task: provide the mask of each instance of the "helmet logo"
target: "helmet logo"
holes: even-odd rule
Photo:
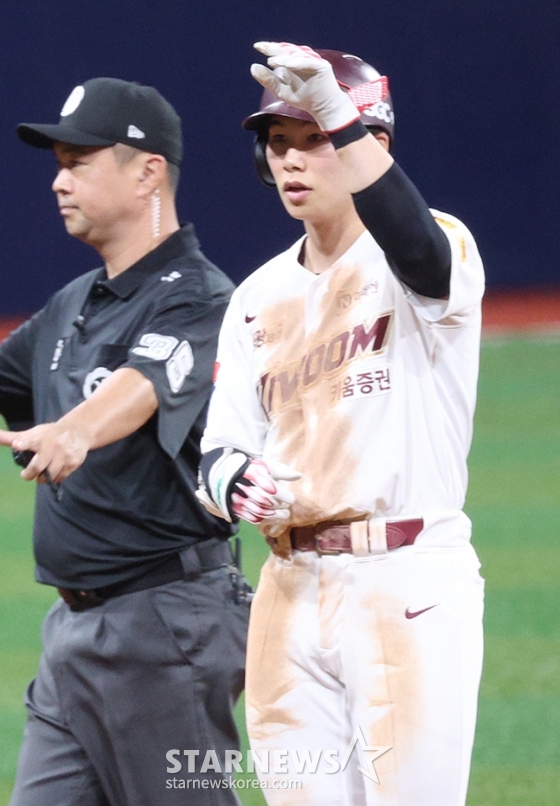
[[[363,114],[383,121],[389,124],[394,124],[394,114],[391,109],[389,104],[383,101],[379,101],[375,106],[363,110]]]
[[[360,85],[356,86],[349,90],[349,95],[356,106],[361,113],[370,108],[375,104],[387,97],[388,93],[388,82],[387,77],[383,76],[373,81],[364,83]]]

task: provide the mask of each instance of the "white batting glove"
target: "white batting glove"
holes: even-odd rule
[[[232,521],[232,513],[230,505],[230,495],[232,486],[248,467],[250,459],[246,454],[231,447],[212,450],[207,456],[202,458],[199,474],[199,487],[195,494],[198,499],[209,512],[230,522]],[[203,467],[207,458],[211,461],[205,472]]]
[[[238,517],[255,524],[264,521],[284,521],[288,519],[290,514],[289,507],[294,501],[296,497],[280,481],[293,481],[300,478],[302,474],[280,463],[267,463],[260,459],[255,459],[250,461],[249,465],[241,477],[234,485],[237,491],[231,494],[231,508]]]
[[[335,132],[345,128],[360,118],[360,113],[348,94],[342,90],[335,77],[331,64],[310,48],[306,46],[299,46],[288,43],[258,42],[253,46],[267,57],[267,63],[270,68],[276,68],[275,72],[260,64],[252,64],[250,73],[260,83],[285,103],[308,112],[316,121],[322,131],[329,133]]]
[[[266,463],[261,459],[252,459],[242,451],[231,447],[223,447],[211,450],[202,457],[199,475],[199,488],[195,494],[202,505],[212,514],[230,522],[236,517],[240,517],[252,523],[258,523],[264,520],[286,519],[289,515],[289,506],[294,500],[294,496],[280,482],[300,479],[302,474],[280,463]]]
[[[204,487],[202,486],[195,491],[195,496],[209,513],[217,517],[222,518],[229,522],[233,521],[227,510],[221,510],[214,502]]]

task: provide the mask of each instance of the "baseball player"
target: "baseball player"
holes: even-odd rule
[[[233,285],[202,253],[192,224],[179,225],[174,200],[182,154],[181,122],[175,110],[154,88],[112,78],[94,78],[75,88],[64,105],[59,124],[20,124],[17,134],[27,144],[53,150],[58,168],[53,187],[67,232],[97,249],[105,266],[80,276],[56,294],[0,346],[0,410],[13,430],[0,433],[0,442],[13,448],[26,466],[21,476],[49,483],[38,485],[34,537],[37,581],[59,589],[60,597],[43,622],[43,652],[39,670],[27,693],[28,719],[11,806],[172,806],[185,803],[188,778],[209,779],[189,789],[188,803],[201,806],[237,803],[224,762],[225,752],[236,748],[238,737],[231,709],[243,686],[248,608],[242,582],[231,564],[231,525],[206,513],[195,498],[200,442],[210,390],[219,328]],[[168,751],[213,761],[205,774],[184,767],[182,774],[170,779]]]
[[[257,524],[273,551],[263,567],[248,630],[247,727],[270,805],[460,806],[465,803],[482,659],[483,586],[464,505],[478,367],[483,267],[472,235],[456,217],[430,209],[389,153],[394,134],[393,108],[386,78],[353,54],[264,41],[254,46],[267,57],[268,66],[253,64],[251,73],[265,88],[259,111],[244,120],[244,127],[255,132],[255,160],[261,180],[276,188],[288,213],[303,222],[304,235],[290,248],[261,267],[235,291],[224,319],[218,349],[218,375],[202,445],[200,497],[211,511],[229,521],[241,518]],[[296,779],[301,790],[285,784]]]

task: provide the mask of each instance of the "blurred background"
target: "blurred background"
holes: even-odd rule
[[[396,114],[395,156],[431,205],[462,218],[475,235],[486,266],[489,289],[484,304],[484,338],[467,511],[474,523],[474,540],[487,582],[487,650],[468,806],[556,806],[560,801],[560,379],[560,162],[557,153],[560,136],[560,0],[501,0],[393,0],[392,4],[361,0],[285,0],[271,5],[221,0],[71,0],[2,0],[0,142],[3,156],[2,257],[0,264],[0,340],[19,319],[38,309],[63,283],[100,264],[96,252],[66,236],[50,187],[55,169],[52,154],[24,146],[13,133],[18,122],[55,122],[71,88],[94,76],[114,76],[156,86],[184,119],[185,156],[178,202],[181,219],[194,221],[205,253],[237,282],[299,235],[300,228],[283,213],[275,192],[261,185],[252,167],[251,135],[240,128],[241,120],[257,108],[261,92],[247,71],[255,56],[251,43],[261,39],[286,40],[356,53],[389,77]],[[21,481],[7,451],[0,451],[0,806],[8,802],[24,720],[22,694],[38,663],[40,622],[54,594],[33,582],[30,536],[34,487]],[[256,583],[266,549],[256,531],[244,530],[246,574]],[[259,791],[240,792],[244,806],[263,804]]]
[[[57,122],[62,105],[73,87],[94,76],[108,75],[155,86],[173,103],[183,119],[186,151],[178,205],[182,218],[194,221],[207,256],[238,281],[299,234],[299,225],[283,214],[275,192],[261,185],[252,168],[251,135],[239,126],[242,119],[257,108],[261,90],[248,73],[250,62],[261,57],[251,47],[258,39],[277,39],[348,51],[361,56],[389,77],[396,114],[395,156],[420,189],[431,206],[457,215],[473,230],[484,258],[491,288],[559,284],[560,161],[556,155],[560,134],[560,72],[558,65],[560,6],[558,0],[491,2],[487,0],[394,0],[390,3],[360,0],[288,0],[273,4],[208,0],[25,0],[2,0],[0,140],[3,158],[2,228],[3,236],[0,295],[0,316],[36,311],[61,284],[99,263],[95,252],[66,236],[50,186],[55,173],[52,154],[22,145],[13,132],[18,122]]]

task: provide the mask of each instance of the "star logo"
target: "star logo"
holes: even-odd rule
[[[358,770],[365,776],[379,785],[379,779],[373,763],[392,748],[392,746],[368,746],[360,726],[358,726],[349,744],[345,754],[341,761],[341,770],[345,769],[356,744],[359,743],[359,746],[363,753],[372,753],[368,760],[369,769],[358,764]]]

